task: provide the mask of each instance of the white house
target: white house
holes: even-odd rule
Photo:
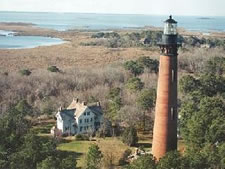
[[[78,99],[74,99],[70,105],[65,109],[60,108],[56,114],[57,121],[56,126],[57,130],[61,132],[63,134],[72,135],[84,133],[88,133],[96,131],[101,125],[102,121],[102,110],[99,102],[92,104],[87,104],[84,102],[80,103]]]

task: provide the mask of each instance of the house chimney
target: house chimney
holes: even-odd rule
[[[100,102],[97,102],[97,106],[101,107],[99,106],[101,106]]]
[[[62,106],[60,106],[58,110],[58,111],[62,111]]]
[[[77,104],[79,101],[79,99],[78,98],[74,98],[73,101],[75,101]]]

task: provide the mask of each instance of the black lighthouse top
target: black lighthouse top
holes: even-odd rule
[[[167,35],[176,35],[177,33],[177,22],[173,19],[172,18],[172,14],[171,16],[170,14],[169,19],[167,19],[164,23],[164,34]]]
[[[172,23],[177,24],[177,23],[173,18],[172,20],[172,15],[171,15],[168,17],[170,18],[163,22],[166,23]]]
[[[164,23],[164,29],[162,37],[162,41],[158,43],[161,47],[162,44],[163,46],[168,45],[177,45],[177,23],[173,18],[172,20],[172,16],[170,14],[169,19],[167,19]]]

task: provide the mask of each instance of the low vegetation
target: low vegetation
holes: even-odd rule
[[[30,70],[26,69],[23,69],[18,72],[23,76],[29,76],[32,72]]]
[[[47,68],[48,71],[53,72],[60,72],[59,68],[55,66],[51,66]]]
[[[158,31],[146,30],[148,31],[130,32],[132,33],[119,34],[115,32],[99,32],[95,34],[94,34],[90,37],[93,38],[97,39],[97,40],[86,43],[81,43],[81,45],[88,46],[103,46],[111,48],[120,48],[141,47],[143,48],[148,47],[152,47],[157,46],[158,42],[162,40],[162,36],[163,32],[162,31]],[[183,44],[184,48],[192,47],[205,48],[225,47],[225,40],[222,38],[207,37],[189,36],[185,36],[179,35],[178,38],[179,43]]]

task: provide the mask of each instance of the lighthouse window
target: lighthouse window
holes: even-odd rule
[[[172,82],[174,82],[175,78],[174,70],[172,70]]]
[[[171,120],[175,120],[175,111],[173,107],[171,109]]]

